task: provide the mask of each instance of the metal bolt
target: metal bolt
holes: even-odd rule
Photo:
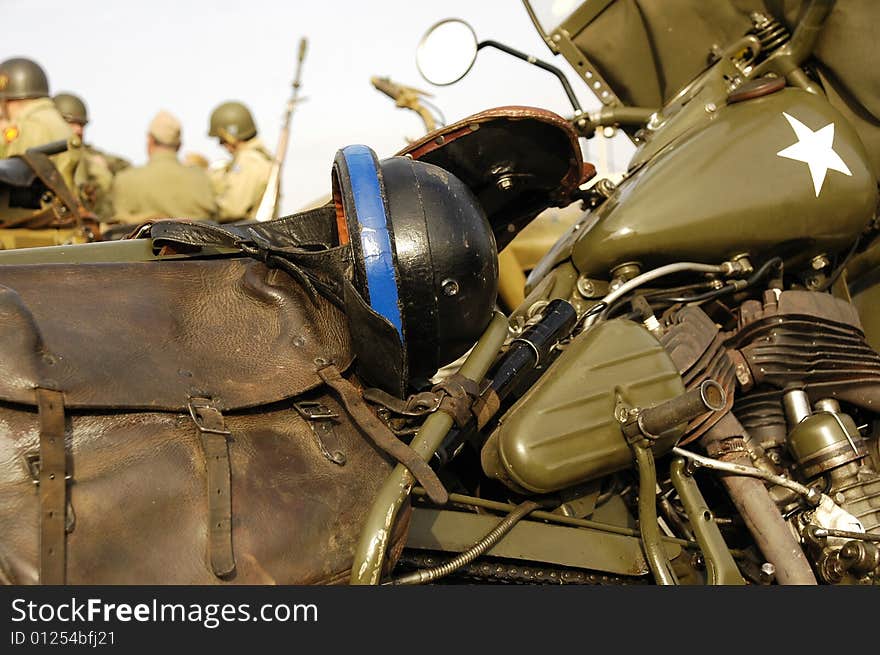
[[[811,276],[806,279],[806,284],[807,288],[813,290],[821,287],[825,279],[825,275],[818,275],[816,276]]]
[[[583,277],[579,277],[576,284],[577,289],[580,294],[586,298],[590,298],[597,294],[593,283],[590,279]]]
[[[603,179],[596,183],[596,190],[602,195],[607,198],[613,193],[616,188],[616,186],[613,181],[607,178],[603,178]]]
[[[446,296],[453,296],[457,295],[460,289],[458,282],[453,279],[449,278],[441,281],[441,288],[443,292]]]
[[[815,256],[811,261],[811,265],[814,270],[818,271],[823,269],[830,265],[830,262],[827,256],[823,254]]]
[[[502,191],[506,191],[512,188],[514,184],[513,179],[508,175],[504,175],[499,178],[496,182],[496,186]]]
[[[717,110],[717,106],[713,103],[712,104],[711,102],[706,104],[704,108],[706,112],[711,114]]]
[[[753,272],[754,268],[748,253],[742,253],[733,257],[731,261],[738,265],[739,271],[742,275],[747,275]]]
[[[619,285],[639,275],[641,271],[641,266],[635,262],[628,262],[615,267],[611,271],[612,275],[614,279],[612,283],[612,291],[615,287],[614,284]]]
[[[766,577],[768,581],[773,579],[776,573],[776,569],[774,565],[769,562],[765,562],[761,567],[761,571],[762,575]]]

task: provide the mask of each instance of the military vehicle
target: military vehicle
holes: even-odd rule
[[[0,461],[0,574],[7,583],[280,583],[425,584],[435,582],[626,584],[877,584],[880,573],[880,454],[878,448],[880,364],[870,300],[876,278],[877,178],[869,132],[838,104],[841,75],[827,75],[825,38],[836,33],[851,48],[867,14],[850,24],[852,3],[811,0],[793,18],[719,2],[675,14],[675,22],[657,31],[660,3],[600,0],[587,3],[545,34],[609,103],[599,112],[566,118],[529,106],[490,109],[431,133],[385,161],[361,144],[340,149],[330,174],[331,204],[250,227],[161,220],[121,242],[0,253],[1,440],[10,455]],[[531,271],[525,301],[508,316],[493,311],[498,279],[497,255],[538,212],[582,200],[584,214]],[[642,79],[629,88],[622,58],[588,54],[581,43],[612,34],[618,49],[640,45],[608,27],[613,18],[638,19],[648,48],[707,28],[706,43],[652,59],[629,57],[664,81],[652,107]],[[621,125],[640,144],[623,181],[584,186],[596,171],[581,160],[578,138],[602,123]],[[432,35],[442,35],[448,82],[467,72],[483,43],[460,21],[446,21],[430,31],[418,58],[429,76]],[[110,275],[114,281],[112,299],[91,292]],[[463,364],[438,376],[439,367],[464,355]]]

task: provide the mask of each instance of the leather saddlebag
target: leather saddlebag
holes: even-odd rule
[[[134,263],[3,266],[0,275],[0,581],[15,584],[105,584],[330,583],[347,581],[363,518],[394,461],[367,439],[318,372],[329,365],[356,386],[358,381],[348,372],[352,358],[344,314],[322,296],[311,297],[293,277],[247,257]],[[389,567],[402,546],[408,514],[403,513],[389,548]]]

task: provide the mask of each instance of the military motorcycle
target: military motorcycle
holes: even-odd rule
[[[536,584],[877,584],[880,577],[880,456],[877,437],[880,367],[869,299],[873,291],[878,179],[864,137],[829,99],[832,91],[811,58],[819,35],[836,20],[834,2],[813,0],[790,29],[776,17],[731,12],[741,30],[699,56],[711,55],[660,107],[630,107],[616,99],[594,115],[576,111],[571,120],[531,106],[493,108],[434,131],[385,161],[360,144],[340,149],[332,166],[330,204],[259,225],[225,226],[179,221],[149,222],[126,241],[0,252],[0,581],[16,583],[285,583],[422,584],[451,581]],[[584,212],[530,273],[525,301],[507,316],[493,310],[498,281],[497,254],[542,210],[578,201]],[[601,124],[621,125],[640,145],[621,183],[598,182],[577,141]],[[547,36],[603,95],[614,89],[571,37],[632,6],[606,1],[587,3]],[[469,68],[481,46],[468,26],[449,20],[434,30]]]
[[[847,71],[832,44],[859,11],[877,13],[865,5],[833,16],[834,2],[804,2],[792,29],[767,12],[715,7],[718,16],[683,17],[648,2],[644,27],[650,38],[677,23],[677,37],[718,18],[712,37],[746,23],[738,38],[701,51],[709,65],[659,60],[668,95],[659,108],[624,105],[614,89],[645,99],[652,72],[617,70],[600,50],[602,32],[614,34],[630,53],[635,43],[613,27],[632,20],[625,2],[585,2],[547,33],[529,1],[524,6],[554,52],[563,54],[606,105],[593,115],[583,112],[558,69],[494,41],[478,41],[470,25],[453,19],[436,24],[419,44],[418,67],[430,82],[444,86],[462,79],[484,46],[499,49],[559,75],[575,111],[569,125],[582,137],[605,125],[625,128],[638,148],[623,182],[594,184],[584,198],[587,210],[530,273],[525,302],[512,314],[509,352],[530,350],[530,372],[497,364],[487,377],[506,392],[483,391],[480,402],[500,408],[478,435],[456,436],[440,447],[441,462],[469,448],[486,477],[503,486],[509,497],[555,497],[554,512],[582,519],[594,517],[596,499],[622,498],[638,517],[644,553],[655,582],[664,584],[695,575],[664,553],[662,538],[696,538],[703,552],[691,561],[712,582],[775,580],[784,584],[877,582],[880,521],[876,404],[878,363],[874,279],[866,270],[876,259],[877,153],[864,147],[878,136],[848,117],[842,81],[830,71]],[[496,167],[495,192],[515,189],[520,180]],[[506,374],[530,380],[508,396]],[[671,84],[688,69],[695,75],[679,90]],[[407,577],[424,581],[444,568],[440,566]],[[663,392],[669,370],[682,388]],[[571,312],[572,324],[559,328],[562,310]],[[827,22],[832,35],[816,46]],[[458,174],[453,157],[442,162]]]

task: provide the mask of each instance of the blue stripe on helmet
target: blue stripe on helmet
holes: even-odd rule
[[[372,150],[363,144],[344,147],[343,154],[346,160],[360,234],[370,304],[374,311],[387,319],[395,328],[403,342],[402,322],[391,240],[388,228],[388,223]]]

